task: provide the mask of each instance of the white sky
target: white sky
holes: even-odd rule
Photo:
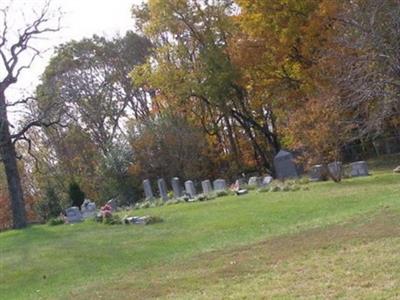
[[[45,40],[41,40],[39,46],[42,49],[51,49],[62,43],[73,39],[78,40],[84,37],[90,37],[94,34],[111,37],[117,34],[123,35],[127,30],[134,30],[134,20],[132,19],[130,10],[133,4],[139,4],[143,0],[52,0],[51,4],[54,9],[60,8],[64,14],[61,23],[62,28],[60,32],[49,34]],[[24,72],[21,77],[18,83],[13,86],[12,90],[8,93],[7,97],[19,97],[24,91],[31,92],[39,82],[39,78],[51,57],[52,51],[48,50],[42,57],[38,57],[31,69]],[[22,20],[22,12],[24,12],[27,21],[35,8],[37,9],[43,6],[44,0],[0,0],[0,8],[9,2],[14,9],[10,14],[10,19]]]

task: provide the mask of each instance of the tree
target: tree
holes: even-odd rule
[[[37,203],[35,208],[36,208],[37,213],[41,216],[44,221],[48,221],[51,218],[55,218],[59,216],[62,211],[62,202],[54,187],[50,185],[48,185],[45,189],[44,196],[43,194],[43,199]]]
[[[139,130],[131,132],[131,140],[134,162],[130,171],[143,178],[147,178],[156,179],[161,177],[170,178],[177,176],[186,179],[199,180],[204,177],[217,174],[212,174],[213,162],[208,154],[210,148],[202,130],[186,120],[184,116],[180,116],[176,114],[164,112],[161,116],[143,123]]]
[[[399,65],[400,59],[400,22],[399,18],[400,10],[399,1],[395,0],[382,1],[364,0],[348,2],[343,8],[336,25],[338,36],[335,40],[336,47],[327,55],[338,65],[331,72],[335,78],[335,84],[342,92],[341,103],[348,111],[352,112],[351,117],[353,121],[357,126],[356,137],[375,136],[390,132],[390,134],[396,135],[400,142],[400,83],[400,69]]]
[[[143,63],[152,46],[148,40],[129,31],[124,37],[118,37],[111,40],[96,36],[84,39],[78,42],[74,41],[61,45],[47,67],[42,77],[42,83],[36,90],[42,106],[55,102],[63,102],[65,111],[63,117],[66,123],[80,127],[89,134],[92,140],[105,156],[115,140],[123,132],[122,123],[126,118],[128,110],[132,111],[136,119],[145,118],[149,112],[149,103],[148,94],[139,87],[133,86],[129,74],[134,66]]]
[[[10,22],[9,15],[10,8],[6,7],[0,8],[0,107],[0,160],[4,164],[10,198],[13,217],[13,224],[14,228],[24,228],[27,224],[22,185],[17,162],[18,155],[15,146],[17,142],[23,140],[28,141],[26,134],[31,127],[51,126],[59,121],[58,119],[52,119],[49,113],[50,108],[48,107],[40,114],[27,119],[25,123],[17,127],[16,124],[12,124],[8,115],[8,108],[20,105],[25,105],[34,100],[32,97],[16,100],[11,100],[6,98],[6,93],[12,85],[16,84],[22,72],[29,69],[34,61],[40,54],[40,50],[35,47],[35,39],[41,37],[47,33],[55,32],[59,30],[59,20],[53,25],[53,17],[50,8],[50,3],[48,0],[39,12],[33,16],[32,21],[28,21],[20,30],[14,30],[9,27]]]
[[[70,201],[72,206],[77,206],[75,207],[81,208],[82,205],[85,199],[85,194],[81,189],[78,183],[74,182],[71,182],[69,186],[69,188],[68,192]]]
[[[50,160],[41,155],[44,167],[51,169],[54,176],[65,182],[76,180],[90,198],[101,203],[112,197],[119,198],[120,202],[125,204],[134,201],[133,179],[126,171],[132,162],[131,151],[124,146],[128,144],[125,124],[130,120],[134,123],[147,119],[150,114],[151,102],[149,94],[140,87],[133,85],[129,75],[134,66],[142,64],[151,50],[151,43],[147,39],[132,32],[127,32],[125,36],[118,36],[111,39],[95,36],[78,41],[72,41],[59,46],[42,76],[42,82],[36,90],[40,103],[39,110],[54,102],[62,102],[64,106],[63,123],[68,124],[68,128],[61,127],[46,129],[40,139],[43,146],[51,152]]]
[[[141,6],[134,7],[133,12],[140,30],[150,39],[155,47],[151,57],[146,64],[133,71],[134,82],[149,87],[155,91],[157,105],[162,108],[172,107],[176,110],[185,109],[188,115],[203,125],[205,131],[215,136],[224,146],[223,152],[231,153],[235,161],[240,161],[240,153],[238,137],[245,137],[254,149],[255,159],[260,167],[272,171],[273,167],[271,163],[273,156],[281,149],[273,116],[267,106],[260,105],[255,109],[246,86],[241,83],[241,75],[233,62],[229,52],[230,42],[235,33],[238,29],[234,22],[235,6],[232,1],[226,0],[213,1],[197,0],[184,1],[174,0],[151,0]]]

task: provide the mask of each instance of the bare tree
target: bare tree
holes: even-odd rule
[[[349,1],[340,17],[341,27],[337,27],[341,32],[338,38],[339,54],[338,60],[344,62],[337,77],[337,86],[343,90],[343,103],[346,109],[353,112],[352,121],[360,128],[357,138],[370,135],[378,135],[388,131],[388,129],[393,130],[396,135],[400,137],[400,129],[396,121],[400,119],[400,51],[400,2],[396,0],[379,1],[373,0]]]
[[[55,20],[50,7],[50,1],[45,1],[43,7],[38,11],[33,11],[32,21],[26,21],[22,28],[17,29],[11,28],[10,13],[10,7],[0,7],[0,160],[4,166],[7,179],[9,195],[10,196],[14,228],[22,228],[27,226],[22,186],[17,162],[18,158],[16,147],[17,141],[26,141],[30,146],[30,140],[25,136],[31,127],[48,127],[60,121],[49,116],[51,108],[42,113],[33,117],[27,118],[25,122],[19,126],[11,123],[8,114],[8,108],[22,105],[26,110],[35,99],[32,97],[14,100],[6,99],[6,92],[12,85],[16,84],[22,72],[29,69],[37,58],[40,56],[41,52],[38,48],[34,46],[34,41],[48,33],[59,31],[60,27],[60,19]]]

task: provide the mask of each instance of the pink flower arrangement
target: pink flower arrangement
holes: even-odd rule
[[[102,207],[101,208],[101,213],[104,218],[111,217],[112,215],[112,207],[109,205],[107,204]]]

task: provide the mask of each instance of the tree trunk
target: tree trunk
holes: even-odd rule
[[[227,130],[227,133],[230,146],[230,149],[233,155],[234,160],[239,170],[243,169],[242,168],[242,165],[240,157],[239,152],[236,141],[234,135],[231,122],[227,115],[224,115],[224,119]]]
[[[9,124],[8,122],[6,104],[4,91],[0,91],[0,156],[4,165],[8,186],[9,195],[11,203],[13,222],[13,227],[17,229],[27,227],[25,208],[21,183],[21,181],[18,169],[15,146],[12,141],[10,134]]]

